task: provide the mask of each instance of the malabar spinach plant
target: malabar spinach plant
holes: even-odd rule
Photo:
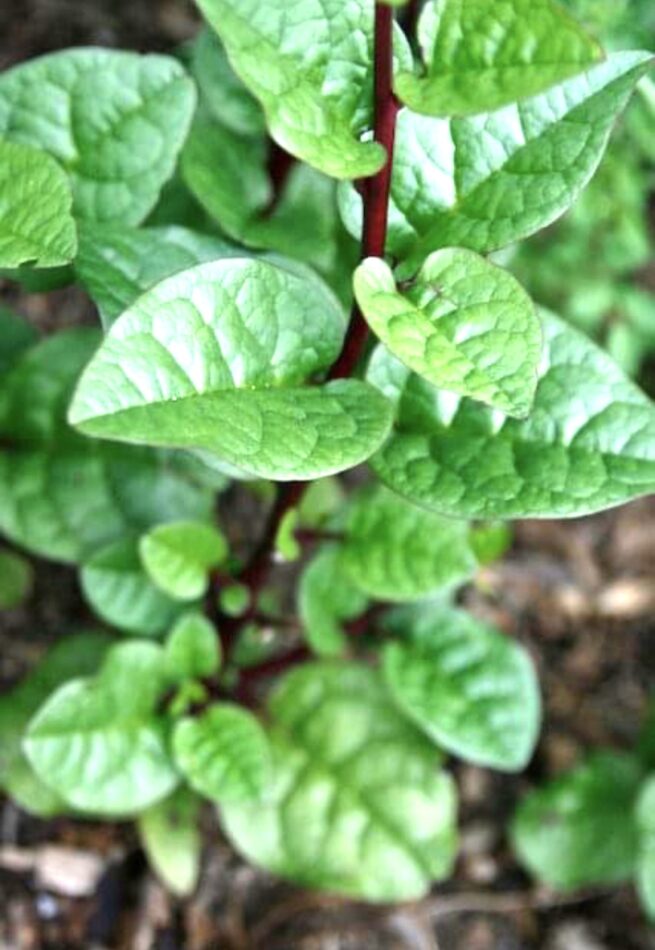
[[[457,606],[457,594],[507,543],[507,518],[583,516],[655,490],[655,408],[604,352],[555,314],[540,311],[495,254],[552,223],[573,204],[599,165],[614,123],[652,62],[648,52],[606,52],[553,0],[437,0],[389,5],[368,0],[198,0],[209,25],[178,58],[75,48],[16,66],[0,76],[0,267],[35,292],[77,281],[96,305],[101,327],[63,330],[40,340],[12,313],[1,311],[0,526],[6,539],[0,596],[10,606],[30,585],[26,553],[76,566],[85,599],[101,623],[63,638],[0,704],[0,782],[17,803],[35,813],[134,819],[153,863],[176,892],[192,890],[199,865],[198,807],[204,798],[216,803],[221,827],[237,849],[258,865],[303,884],[376,901],[416,898],[450,873],[457,851],[456,790],[445,756],[511,772],[529,761],[540,729],[540,697],[532,662],[522,645]],[[297,561],[298,591],[287,598],[273,573],[275,561]],[[260,525],[242,499],[268,497],[269,515]],[[239,533],[227,529],[231,508],[244,504]],[[337,477],[366,462],[371,476]]]

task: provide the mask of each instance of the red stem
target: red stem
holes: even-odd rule
[[[263,214],[263,218],[272,215],[280,201],[289,175],[296,162],[296,158],[289,153],[273,140],[271,139],[267,167],[272,186],[272,196]]]

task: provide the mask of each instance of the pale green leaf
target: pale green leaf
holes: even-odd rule
[[[590,885],[619,883],[628,879],[635,870],[638,845],[637,830],[633,812],[642,772],[635,759],[627,755],[604,752],[597,754],[543,788],[533,791],[521,804],[512,825],[513,844],[519,858],[532,874],[549,885],[564,890]]]
[[[224,806],[220,818],[232,842],[248,859],[272,872],[300,884],[372,901],[417,899],[427,892],[433,879],[442,879],[450,873],[455,851],[455,789],[449,776],[437,768],[438,758],[433,746],[395,710],[376,672],[366,667],[340,663],[307,664],[286,676],[269,702],[274,758],[274,779],[264,799]]]
[[[71,189],[65,173],[49,155],[29,146],[0,139],[0,268],[16,268],[26,263],[43,268],[57,267],[69,263],[75,255],[77,247],[77,234],[71,211],[73,200]]]
[[[199,877],[202,846],[202,839],[198,825],[199,811],[199,802],[195,795],[181,788],[168,798],[154,805],[139,815],[137,825],[140,839],[148,857],[149,862],[164,884],[177,897],[189,897],[195,889]]]
[[[343,339],[345,318],[335,298],[316,278],[309,280],[264,261],[233,259],[201,265],[166,280],[144,295],[115,323],[83,375],[70,410],[69,420],[85,433],[114,440],[200,450],[259,477],[278,479],[314,478],[352,467],[369,457],[387,435],[390,415],[387,401],[366,384],[355,380],[341,380],[315,387],[301,387],[309,376],[327,369],[337,356]]]
[[[636,808],[636,817],[639,836],[639,855],[636,873],[636,884],[642,907],[651,921],[655,921],[655,775],[651,775],[641,788]]]
[[[392,435],[371,463],[386,485],[415,502],[449,516],[478,518],[569,517],[583,515],[616,505],[655,490],[655,406],[622,373],[610,358],[581,334],[546,312],[541,313],[545,342],[541,373],[531,414],[526,420],[514,420],[465,399],[444,394],[407,370],[381,347],[375,352],[368,376],[397,406],[398,415]]]
[[[29,596],[33,583],[33,571],[29,562],[14,552],[0,549],[0,610],[10,609],[19,606]]]
[[[347,636],[342,624],[365,612],[368,602],[367,596],[355,586],[343,567],[340,548],[335,545],[327,545],[322,548],[302,573],[298,588],[298,609],[304,628],[304,635],[314,652],[321,656],[329,657],[341,655],[347,647]]]
[[[212,509],[212,494],[188,464],[165,453],[95,441],[79,435],[65,423],[65,412],[79,373],[96,348],[100,334],[79,328],[52,335],[22,356],[0,386],[0,529],[12,540],[38,554],[55,560],[78,561],[102,546],[127,535],[141,534],[154,524],[175,518],[206,518]]]
[[[412,504],[382,486],[376,486],[362,491],[353,501],[349,518],[342,558],[343,567],[352,582],[372,598],[393,601],[411,601],[434,595],[466,581],[474,575],[477,564],[469,543],[468,528],[465,522],[444,519]]]
[[[419,19],[418,36],[426,68],[424,76],[402,73],[396,78],[396,89],[401,99],[414,111],[439,116],[468,115],[490,110],[537,94],[583,70],[602,57],[602,49],[563,8],[552,0],[495,0],[491,9],[488,0],[428,0]]]
[[[94,814],[120,817],[135,814],[167,796],[178,783],[178,776],[169,758],[164,720],[156,715],[155,706],[164,683],[162,651],[155,644],[133,642],[114,647],[109,651],[102,669],[96,677],[70,680],[49,698],[31,721],[24,744],[26,754],[37,775],[73,808]]]
[[[191,678],[203,678],[215,675],[219,670],[221,663],[221,646],[218,632],[212,623],[200,612],[189,612],[179,618],[167,637],[164,646],[166,670],[169,679],[176,683]]]
[[[224,560],[228,552],[227,544],[221,532],[212,525],[201,522],[181,521],[156,526],[139,541],[140,558],[148,576],[159,589],[175,600],[189,601],[202,597],[207,591],[209,583],[209,572]]]
[[[270,779],[270,752],[266,735],[255,717],[245,709],[230,703],[216,703],[199,716],[183,719],[175,727],[172,739],[173,754],[178,767],[192,787],[199,793],[221,804],[261,798]]]
[[[67,172],[72,183],[75,218],[106,223],[138,224],[154,206],[162,186],[173,173],[176,159],[188,131],[195,104],[194,85],[173,58],[94,48],[80,48],[53,53],[13,67],[0,76],[0,136],[49,152]]]
[[[169,628],[180,612],[181,605],[160,591],[150,580],[142,568],[135,543],[129,540],[121,540],[101,549],[83,563],[80,576],[82,589],[86,600],[98,615],[108,623],[122,630],[147,636],[156,635]]]
[[[386,644],[383,655],[384,676],[399,707],[432,739],[450,752],[468,761],[506,771],[516,771],[524,768],[533,752],[540,724],[540,702],[538,682],[532,662],[524,649],[492,627],[463,612],[426,607],[404,619],[397,619],[396,626],[401,633],[409,632],[411,637]]]
[[[451,248],[439,250],[428,257],[410,287],[403,291],[397,287],[392,271],[382,259],[368,258],[359,266],[354,277],[355,296],[369,325],[386,347],[407,366],[438,387],[484,402],[511,415],[526,416],[534,398],[541,347],[541,329],[534,305],[525,291],[512,275],[468,250]]]

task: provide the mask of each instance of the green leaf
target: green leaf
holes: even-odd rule
[[[524,421],[510,419],[466,399],[448,396],[407,370],[381,347],[374,354],[368,376],[397,405],[398,414],[393,434],[371,463],[386,485],[415,502],[449,516],[481,518],[568,517],[588,514],[632,499],[655,489],[655,410],[652,404],[622,373],[611,360],[587,338],[546,312],[541,313],[545,342],[541,374],[531,415]]]
[[[173,735],[173,752],[176,764],[192,787],[202,795],[222,804],[247,800],[260,799],[270,779],[270,752],[266,735],[257,720],[250,712],[234,704],[220,703],[212,706],[199,717],[182,719],[176,726]]]
[[[372,598],[394,601],[422,599],[464,582],[474,575],[477,564],[469,544],[468,527],[464,522],[443,519],[412,504],[380,485],[362,491],[353,501],[343,551],[343,567],[352,582]]]
[[[20,556],[10,551],[0,549],[0,610],[10,609],[20,605],[29,595],[33,582],[33,573],[30,563]]]
[[[362,614],[368,605],[368,598],[353,583],[344,569],[340,548],[335,545],[325,545],[302,572],[298,589],[298,609],[304,628],[304,635],[312,650],[320,656],[330,657],[342,655],[347,645],[347,637],[342,624]]]
[[[206,27],[200,31],[193,43],[190,62],[190,70],[198,86],[202,102],[216,121],[239,135],[256,135],[265,133],[265,122],[261,108],[233,71],[223,46],[213,30]]]
[[[375,671],[355,664],[325,663],[303,666],[285,677],[269,702],[275,778],[263,800],[223,806],[220,818],[233,844],[252,862],[296,883],[371,901],[418,899],[428,891],[431,881],[449,875],[455,852],[455,789],[449,776],[435,767],[439,761],[434,748],[393,707]]]
[[[195,889],[199,878],[202,840],[198,826],[199,802],[195,795],[184,789],[180,789],[171,796],[148,809],[138,817],[138,828],[139,836],[150,863],[168,890],[178,897],[189,897]]]
[[[512,545],[513,533],[511,525],[504,521],[480,522],[471,528],[470,541],[471,547],[479,564],[488,565],[500,559]]]
[[[0,698],[0,785],[20,807],[32,814],[47,817],[67,810],[64,801],[38,778],[23,752],[21,745],[23,734],[30,720],[40,706],[61,684],[74,677],[90,675],[96,671],[111,641],[102,633],[82,633],[69,636],[50,649],[21,683]]]
[[[540,724],[540,702],[538,682],[531,659],[524,649],[492,627],[461,611],[429,608],[423,608],[396,624],[401,633],[410,632],[410,639],[386,644],[383,654],[384,677],[397,704],[427,735],[450,752],[468,761],[506,771],[523,770],[533,752]]]
[[[73,198],[66,175],[54,160],[46,153],[26,145],[0,140],[0,268],[16,268],[26,263],[43,268],[57,267],[69,263],[75,255],[77,244],[76,228],[71,212]]]
[[[165,278],[196,264],[243,253],[221,239],[178,227],[131,229],[114,226],[85,225],[81,230],[79,251],[75,263],[75,273],[98,307],[104,328],[108,329],[117,317],[143,293]]]
[[[195,104],[195,88],[179,63],[168,57],[90,48],[67,50],[44,56],[14,67],[0,76],[0,136],[49,152],[67,172],[72,182],[75,217],[81,220],[134,225],[143,220],[154,205],[163,185],[173,173],[176,159],[188,131]]]
[[[81,437],[65,423],[65,411],[80,371],[91,356],[99,340],[99,334],[80,328],[53,334],[24,355],[0,385],[0,530],[15,542],[40,555],[57,560],[78,562],[104,545],[123,537],[143,533],[153,524],[175,518],[205,519],[212,509],[212,492],[197,479],[187,464],[169,454],[96,441]]]
[[[271,136],[287,151],[330,176],[338,178],[357,178],[375,174],[385,162],[384,150],[379,144],[359,138],[370,126],[372,96],[373,0],[354,0],[328,5],[316,0],[301,0],[290,17],[287,0],[271,0],[263,5],[257,0],[198,0],[198,5],[223,42],[234,70],[262,104]],[[411,55],[399,29],[396,34],[396,53],[401,67],[410,68]]]
[[[81,811],[108,816],[130,816],[168,796],[179,779],[168,755],[164,720],[156,715],[155,709],[164,681],[162,649],[150,643],[136,641],[112,647],[97,677],[71,680],[55,692],[39,710],[31,722],[24,743],[25,752],[37,775],[70,805]]]
[[[634,871],[638,848],[637,831],[633,813],[642,770],[632,756],[604,752],[596,754],[570,772],[558,778],[545,787],[532,792],[522,803],[513,822],[512,831],[513,844],[519,858],[532,874],[549,885],[564,890],[589,885],[618,883],[628,879]]]
[[[80,577],[84,596],[97,614],[108,623],[124,631],[149,636],[156,635],[169,628],[179,613],[181,606],[163,593],[151,582],[141,566],[136,545],[132,540],[121,540],[101,549],[83,564]]]
[[[28,349],[36,342],[37,332],[29,323],[5,307],[0,307],[0,339],[2,339],[2,347],[0,351],[0,381],[24,353]]]
[[[115,324],[84,373],[70,409],[69,420],[83,432],[103,438],[154,445],[201,450],[256,476],[275,479],[310,479],[352,467],[370,456],[388,432],[390,410],[387,401],[366,384],[355,380],[340,380],[313,388],[300,386],[309,376],[326,369],[336,359],[342,343],[345,320],[339,304],[317,279],[308,280],[263,261],[233,259],[201,265],[164,281],[139,299]]]
[[[400,74],[396,80],[396,92],[413,111],[440,116],[475,114],[535,95],[579,72],[602,57],[602,49],[559,5],[548,0],[504,0],[491,11],[487,0],[430,0],[423,9],[418,26],[418,36],[426,68],[426,75]]]
[[[625,106],[634,87],[650,66],[651,56],[645,52],[616,53],[581,76],[573,78],[533,98],[481,116],[448,120],[424,117],[405,109],[398,115],[389,219],[388,252],[403,260],[402,276],[412,277],[429,253],[441,247],[460,246],[482,253],[497,249],[530,235],[556,220],[573,204],[599,165],[614,121]],[[361,198],[353,188],[343,186],[339,199],[346,227],[357,237],[361,229]]]
[[[209,572],[225,560],[228,550],[224,536],[217,528],[203,522],[181,521],[156,526],[139,541],[139,550],[141,561],[149,577],[160,590],[175,600],[189,601],[198,599],[206,593],[209,585]]]
[[[534,305],[527,294],[513,276],[470,251],[452,248],[439,250],[428,257],[411,286],[404,292],[398,289],[392,271],[382,259],[368,257],[354,274],[355,296],[369,325],[386,347],[407,366],[437,386],[486,403],[511,415],[526,416],[534,399],[541,346],[541,329]]]
[[[636,818],[639,835],[639,855],[636,873],[636,884],[641,903],[649,919],[655,921],[655,775],[651,775],[645,782],[640,792],[636,808]]]
[[[167,637],[164,647],[166,669],[169,679],[175,682],[181,682],[187,679],[211,677],[219,671],[221,663],[221,650],[218,632],[212,623],[200,612],[189,612],[180,617]]]

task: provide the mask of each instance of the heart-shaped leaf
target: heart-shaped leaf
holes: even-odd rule
[[[224,537],[218,529],[206,522],[172,522],[155,527],[139,541],[139,551],[142,563],[150,578],[157,587],[173,599],[186,601],[198,599],[206,593],[209,583],[209,571],[219,565],[227,556],[228,548]]]
[[[187,679],[196,678],[200,679],[215,675],[221,667],[221,650],[218,632],[212,623],[200,612],[189,612],[179,618],[167,637],[164,648],[166,669],[169,679],[174,682],[181,682]]]

